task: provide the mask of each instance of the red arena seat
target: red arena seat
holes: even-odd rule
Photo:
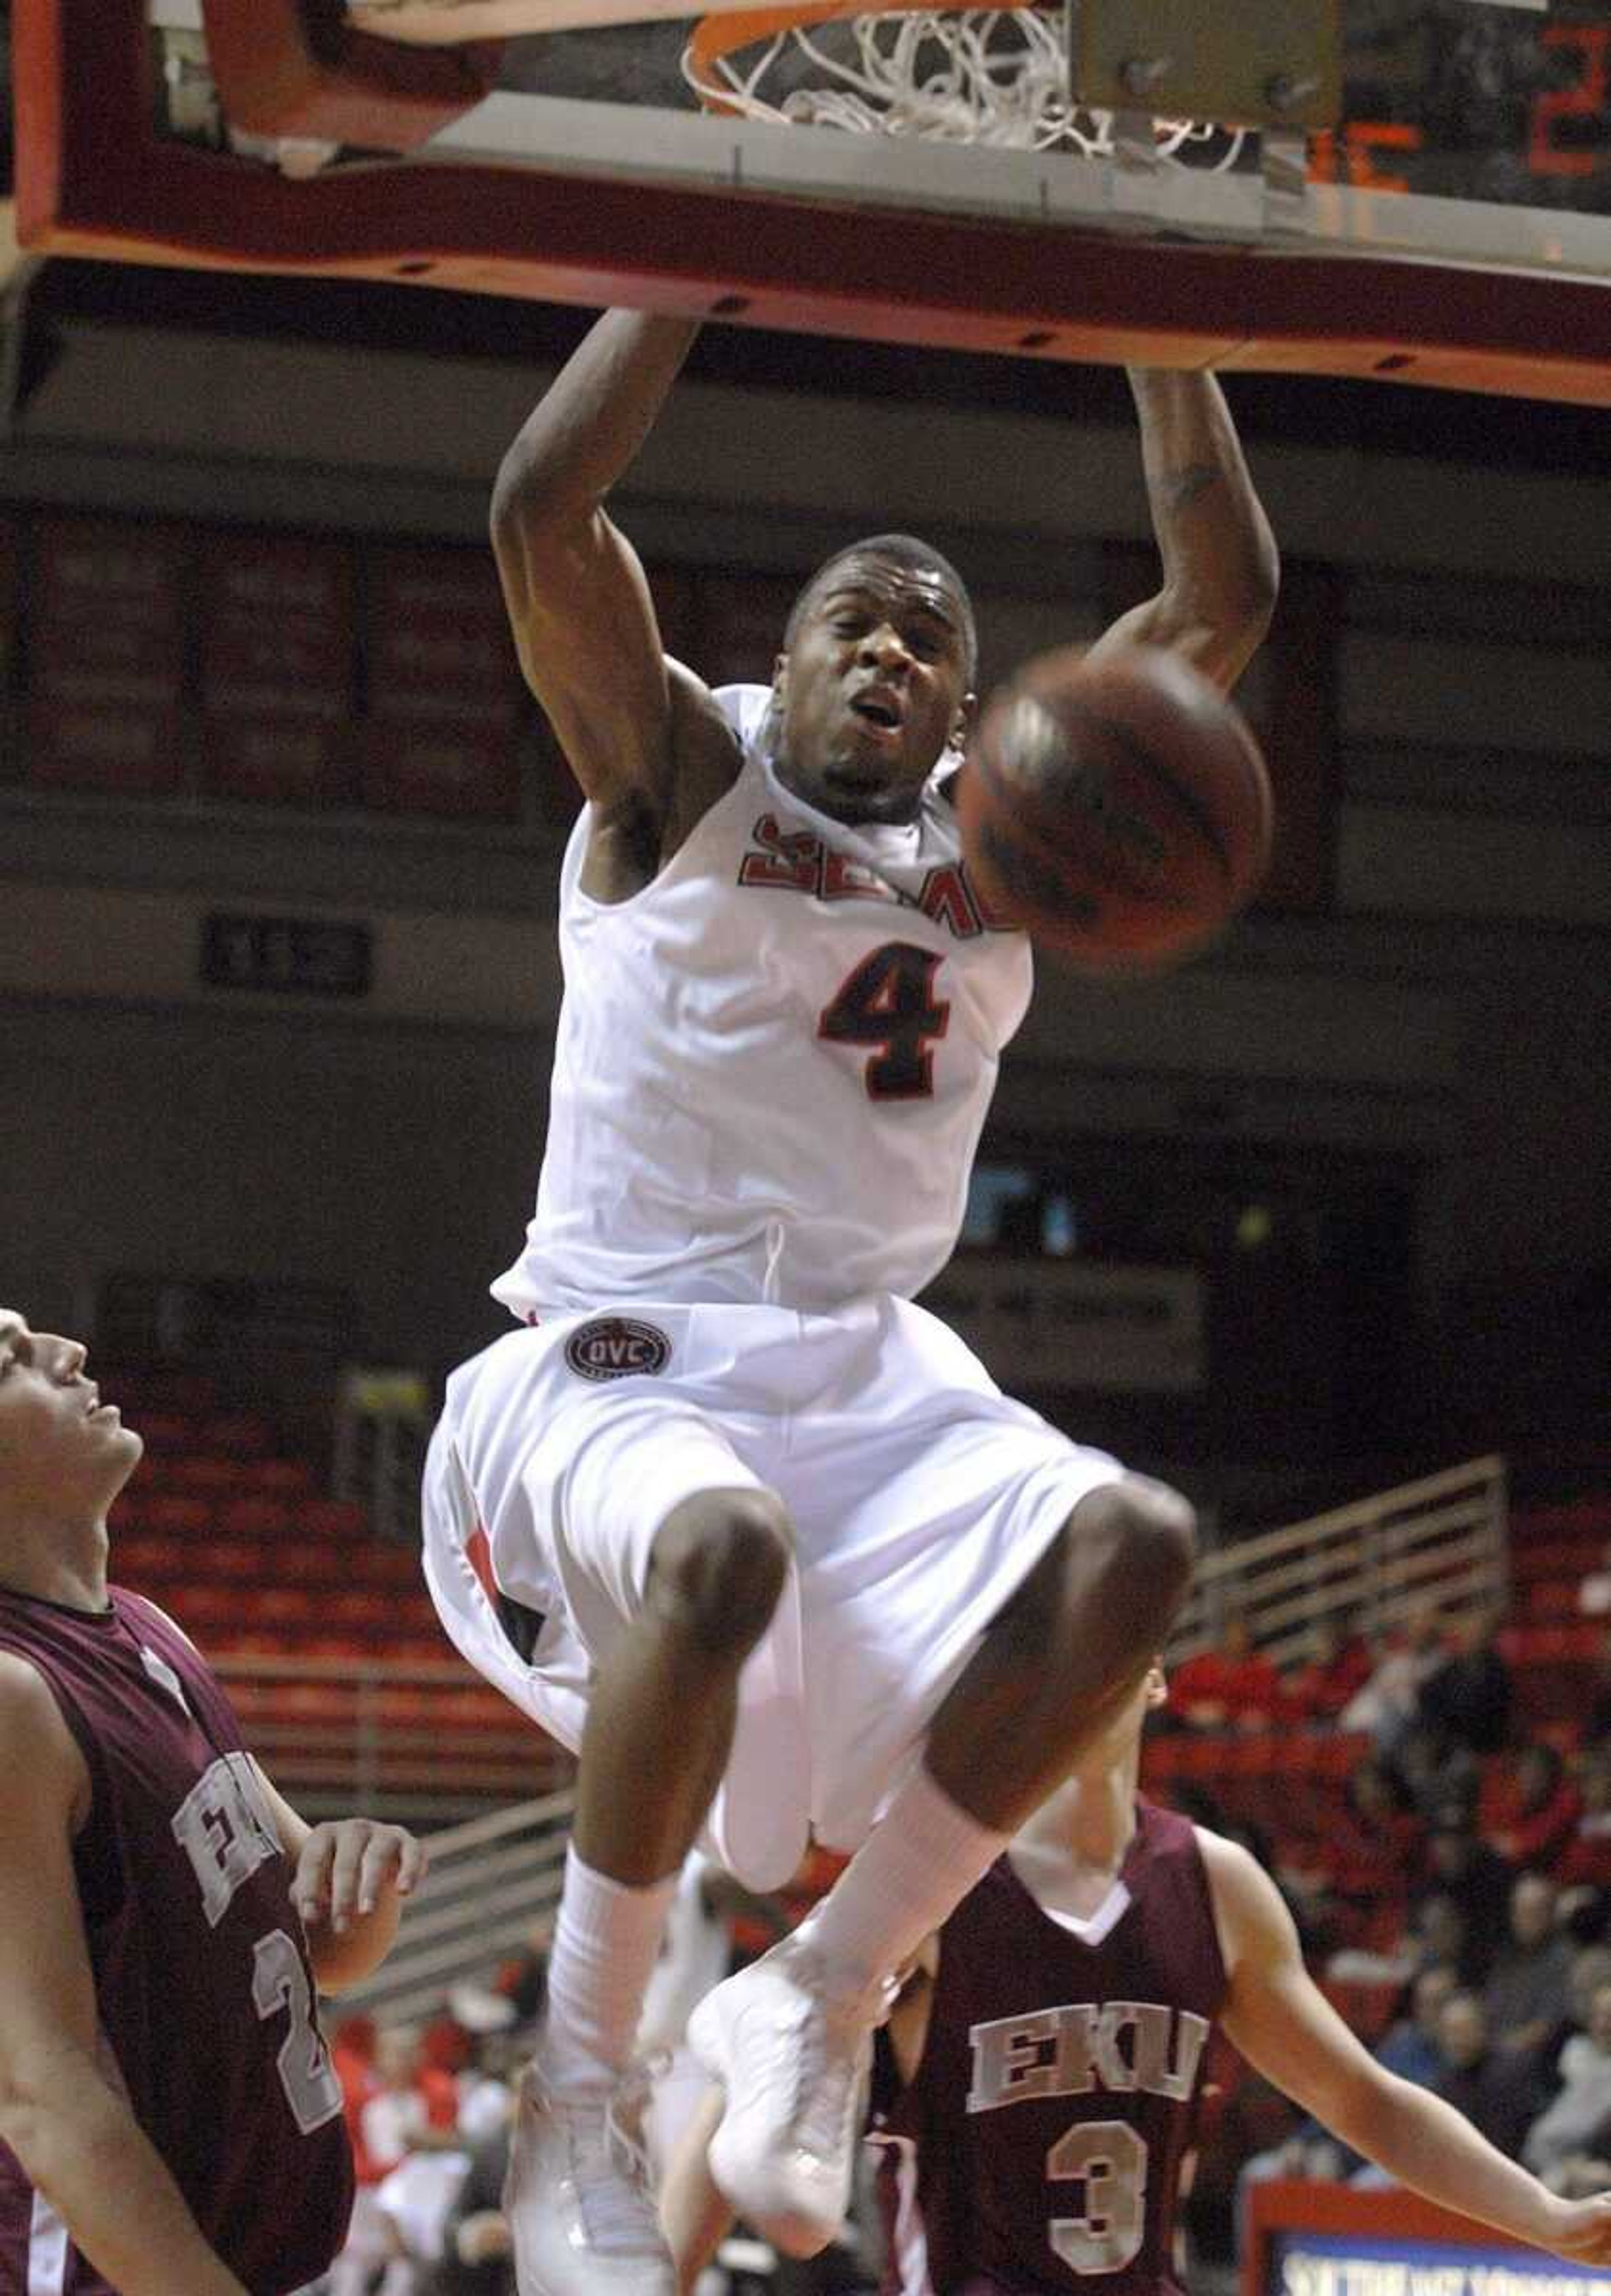
[[[196,1452],[174,1460],[169,1468],[169,1479],[176,1487],[183,1490],[218,1493],[232,1490],[238,1487],[242,1471],[236,1462],[219,1455]]]
[[[119,1534],[113,1546],[111,1574],[117,1583],[130,1585],[138,1592],[148,1583],[159,1583],[177,1574],[189,1573],[195,1566],[195,1549],[191,1543],[154,1531]]]
[[[349,1561],[353,1575],[366,1585],[415,1591],[422,1585],[423,1566],[418,1548],[368,1540],[352,1550]]]
[[[295,1529],[275,1546],[274,1574],[287,1583],[327,1585],[350,1582],[353,1563],[344,1549],[303,1536],[300,1518]]]
[[[256,1413],[227,1413],[216,1415],[204,1422],[199,1431],[200,1443],[204,1448],[237,1458],[259,1457],[270,1451],[273,1437],[268,1423]]]
[[[278,1494],[299,1500],[311,1494],[315,1480],[314,1470],[306,1460],[275,1457],[241,1461],[236,1467],[236,1477],[241,1488],[262,1494]]]
[[[300,1587],[278,1585],[239,1587],[234,1595],[241,1617],[254,1623],[294,1628],[312,1624],[323,1617],[326,1598],[320,1590]]]
[[[212,1528],[216,1511],[209,1501],[198,1495],[177,1492],[152,1492],[142,1500],[140,1509],[141,1523],[145,1529],[194,1537],[205,1534]]]
[[[291,1504],[284,1497],[255,1492],[235,1492],[224,1501],[219,1513],[219,1526],[227,1535],[265,1539],[282,1539],[291,1534],[295,1519]]]
[[[192,1442],[193,1431],[190,1422],[176,1414],[157,1411],[143,1412],[136,1406],[126,1406],[130,1424],[136,1428],[150,1456],[179,1454]],[[103,1383],[103,1390],[122,1406],[122,1399],[108,1382]]]
[[[308,1538],[346,1542],[364,1539],[367,1531],[367,1513],[358,1501],[310,1497],[302,1500],[296,1512],[299,1529]]]

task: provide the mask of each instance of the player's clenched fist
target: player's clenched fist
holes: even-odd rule
[[[318,1824],[310,1830],[298,1855],[292,1883],[292,1898],[306,1926],[345,1931],[353,1920],[374,1913],[388,1895],[407,1898],[426,1873],[429,1859],[423,1845],[404,1827],[358,1816]]]

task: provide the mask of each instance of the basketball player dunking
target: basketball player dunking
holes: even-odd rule
[[[515,2132],[509,2194],[522,2296],[670,2296],[674,2272],[629,2132],[631,2041],[682,1857],[703,1827],[721,1864],[760,1890],[792,1873],[809,1837],[857,1854],[810,1927],[703,2004],[689,2040],[726,2087],[713,2172],[739,2211],[797,2255],[824,2246],[842,2220],[855,2149],[858,2085],[892,1976],[984,1872],[1143,1672],[1187,1586],[1193,1529],[1186,1503],[1009,1402],[952,1333],[910,1302],[951,1253],[998,1064],[1031,992],[1028,944],[983,913],[962,863],[949,788],[974,701],[974,619],[959,576],[934,549],[900,535],[851,545],[809,580],[789,617],[772,686],[712,691],[663,652],[640,562],[603,507],[654,422],[696,330],[686,323],[617,311],[596,324],[515,439],[495,490],[494,544],[520,659],[588,800],[564,860],[559,917],[565,984],[538,1208],[522,1259],[493,1289],[523,1324],[454,1374],[426,1467],[426,1572],[449,1634],[489,1678],[580,1756],[576,1818],[549,1971],[547,2016]],[[1276,581],[1274,547],[1212,377],[1133,376],[1164,585],[1115,632],[1174,648],[1228,687],[1264,633]]]
[[[1211,2032],[1216,2024],[1251,2065],[1401,2184],[1451,2209],[1571,2259],[1603,2266],[1611,2260],[1611,2194],[1575,2202],[1555,2197],[1433,2093],[1394,2076],[1366,2052],[1305,1972],[1294,1924],[1273,1883],[1243,1848],[1136,1797],[1144,1713],[1166,1695],[1155,1668],[1065,1781],[923,1949],[879,2046],[871,2125],[887,2239],[884,2296],[1176,2296],[1174,2202]],[[701,2148],[719,2117],[719,2099],[698,2115],[664,2200],[686,2289],[725,2228],[729,2213],[704,2169]]]

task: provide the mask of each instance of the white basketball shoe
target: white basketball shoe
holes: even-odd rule
[[[555,2094],[547,2084],[539,2054],[522,2076],[503,2201],[511,2228],[519,2296],[676,2296],[676,2273],[660,2224],[640,2129],[645,2097],[643,2079],[635,2074],[613,2090],[578,2095]]]
[[[851,1993],[836,1987],[804,1938],[796,1934],[712,1990],[693,2013],[686,2036],[694,2054],[727,2091],[724,2116],[708,2150],[712,2178],[737,2214],[785,2254],[802,2259],[818,2253],[841,2230],[849,2203],[874,2030],[886,2018],[896,1990],[892,1982]]]

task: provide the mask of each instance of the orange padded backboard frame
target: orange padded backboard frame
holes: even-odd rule
[[[492,163],[384,161],[305,181],[160,138],[153,128],[144,0],[12,0],[19,235],[30,250],[233,269],[394,280],[591,306],[617,302],[825,334],[1082,360],[1360,376],[1599,405],[1611,404],[1611,289],[1580,281],[1346,256],[1318,258],[1108,237],[1066,228],[818,203],[759,192],[637,183]],[[312,135],[405,152],[477,101],[493,62],[485,51],[416,51],[366,38],[342,28],[325,0],[204,0],[219,94],[231,119],[261,135]]]

